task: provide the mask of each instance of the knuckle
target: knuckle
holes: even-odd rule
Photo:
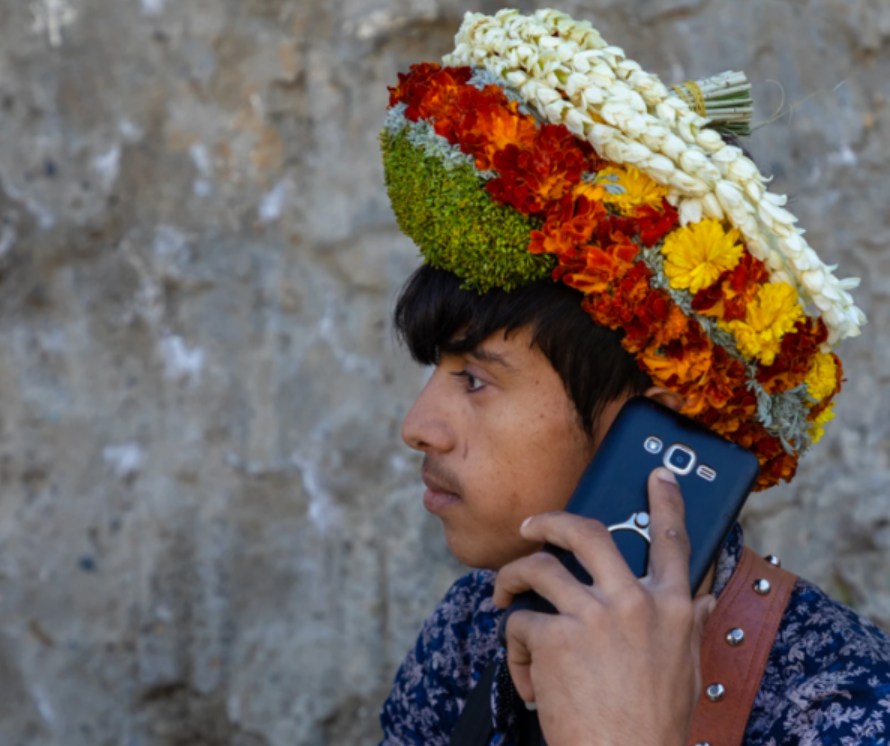
[[[668,529],[663,532],[665,540],[670,543],[679,548],[679,549],[687,559],[691,554],[691,545],[685,528],[682,524],[677,527]]]
[[[612,604],[619,614],[626,617],[638,618],[648,616],[652,609],[652,605],[651,596],[641,584],[637,583],[628,586],[627,588],[622,590],[620,594],[616,595]]]
[[[581,523],[579,523],[579,535],[578,537],[581,541],[589,543],[600,542],[612,537],[607,527],[600,521],[593,519],[586,519]]]
[[[538,574],[548,573],[555,569],[560,564],[558,559],[552,553],[541,551],[529,556],[527,560],[531,570]]]
[[[694,608],[691,601],[681,596],[675,594],[671,594],[662,598],[659,604],[659,613],[663,615],[673,625],[685,627],[691,627],[694,621]]]

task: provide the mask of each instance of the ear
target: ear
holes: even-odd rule
[[[662,387],[656,386],[652,386],[645,391],[643,395],[653,399],[663,405],[675,411],[679,411],[684,403],[684,397],[674,392]]]

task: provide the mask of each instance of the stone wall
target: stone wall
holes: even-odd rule
[[[5,746],[340,746],[375,743],[377,709],[424,616],[459,572],[419,499],[417,460],[399,441],[400,420],[425,378],[393,343],[387,317],[397,288],[418,261],[413,245],[397,233],[384,191],[376,143],[389,85],[411,63],[447,52],[466,6],[446,0],[0,0],[0,742]],[[793,111],[758,133],[750,144],[778,190],[790,192],[809,238],[842,273],[864,277],[859,301],[871,317],[865,338],[845,345],[849,383],[824,443],[793,485],[754,498],[745,518],[750,540],[890,627],[890,440],[890,253],[886,212],[890,199],[890,6],[883,0],[551,0],[558,7],[594,21],[608,38],[672,83],[738,68],[757,80],[758,121],[793,103]],[[501,4],[479,0],[473,8],[493,13]]]

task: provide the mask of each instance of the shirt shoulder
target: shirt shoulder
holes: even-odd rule
[[[850,608],[832,599],[814,584],[800,579],[795,587],[778,631],[748,724],[745,742],[747,746],[779,746],[798,743],[845,746],[886,744],[890,739],[890,639],[883,631]]]
[[[492,604],[495,574],[489,571],[474,571],[456,581],[424,623],[414,646],[409,652],[397,673],[392,691],[384,704],[380,719],[384,734],[382,746],[402,746],[408,744],[428,744],[432,746],[446,746],[468,693],[489,663],[493,660],[498,648],[496,629],[503,612]]]

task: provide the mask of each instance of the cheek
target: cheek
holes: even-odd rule
[[[518,526],[527,516],[564,508],[583,470],[592,456],[592,449],[580,428],[567,418],[555,416],[552,412],[542,412],[534,418],[525,417],[523,422],[499,429],[499,438],[487,448],[470,448],[471,459],[475,462],[473,471],[481,478],[474,480],[476,488],[467,496],[501,525]]]

